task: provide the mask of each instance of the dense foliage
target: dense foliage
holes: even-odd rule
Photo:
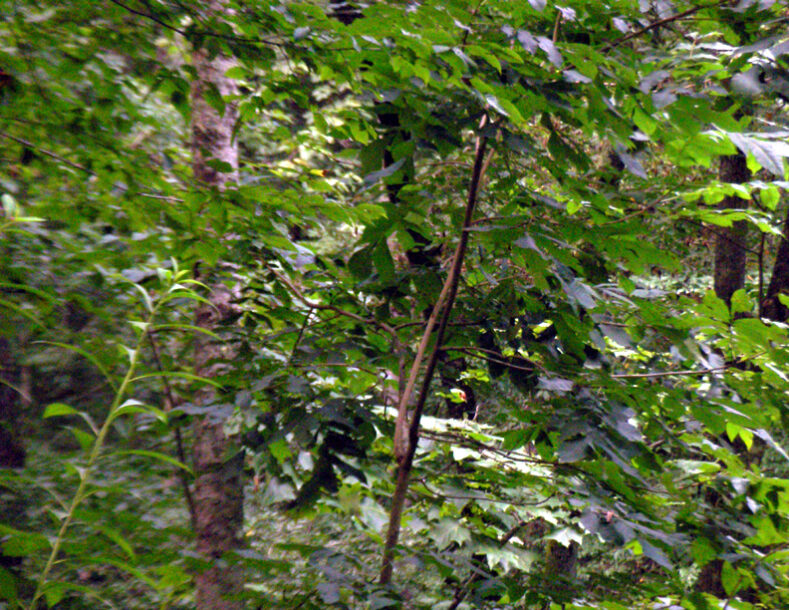
[[[241,574],[248,608],[779,608],[789,605],[789,474],[786,451],[788,249],[783,251],[789,81],[788,7],[776,0],[653,0],[305,2],[41,1],[10,2],[0,13],[1,258],[0,263],[0,437],[6,448],[0,476],[0,608],[195,607],[194,576],[212,565]],[[221,559],[194,548],[193,423],[207,420],[224,425],[228,464],[244,462],[244,543]],[[206,84],[202,95],[218,116],[238,109],[233,134],[240,158],[238,171],[216,158],[206,165],[235,178],[219,189],[194,178],[190,142],[197,54],[228,59],[237,95]],[[194,321],[217,276],[234,293],[233,316],[214,330]],[[712,249],[743,253],[742,279],[726,293],[716,279],[727,269]],[[201,374],[195,359],[206,340],[223,346],[211,376]],[[215,389],[210,402],[198,395],[207,385]]]

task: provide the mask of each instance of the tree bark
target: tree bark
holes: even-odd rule
[[[469,237],[469,231],[476,206],[479,186],[486,167],[485,158],[487,138],[481,133],[487,119],[483,118],[475,148],[475,157],[466,205],[464,221],[449,273],[428,321],[403,394],[400,398],[393,445],[398,464],[395,490],[393,494],[379,580],[382,585],[391,583],[395,548],[398,542],[409,479],[420,435],[420,422],[456,295]],[[432,333],[435,320],[439,320],[435,335],[435,344],[425,364],[424,376],[413,412],[409,418],[407,410],[425,349]]]
[[[243,521],[243,488],[241,455],[233,447],[224,430],[225,413],[222,403],[226,402],[213,386],[205,386],[198,391],[195,402],[206,410],[194,423],[194,467],[196,476],[194,494],[197,550],[212,565],[196,576],[196,609],[201,610],[236,610],[242,608],[243,579],[239,569],[225,562],[223,555],[242,545],[240,534]],[[236,103],[227,101],[222,115],[207,102],[207,92],[214,87],[225,98],[237,94],[237,86],[224,75],[234,64],[233,59],[220,55],[210,56],[205,49],[196,49],[192,55],[195,74],[191,92],[192,112],[191,127],[194,178],[207,188],[219,193],[237,177],[238,153],[232,132],[238,117]],[[201,305],[196,312],[196,326],[221,335],[223,330],[238,316],[233,291],[220,281],[218,270],[213,270],[209,279],[211,287],[210,304]],[[196,375],[208,378],[218,378],[236,351],[231,342],[219,343],[200,333],[196,343],[195,362]],[[218,14],[226,10],[221,1],[216,0],[209,3],[208,10]],[[231,171],[221,171],[212,160],[227,164]],[[215,240],[222,237],[214,232]]]
[[[736,221],[729,227],[716,227],[714,281],[714,288],[717,296],[729,304],[735,291],[744,287],[746,258],[747,225],[745,221]],[[722,583],[722,571],[723,561],[718,558],[704,565],[695,584],[695,590],[713,595],[720,598],[725,597],[725,592]],[[750,172],[747,167],[746,157],[743,153],[721,157],[719,174],[721,182],[736,183],[744,183],[750,180]],[[744,208],[747,204],[745,200],[735,196],[726,196],[717,207],[721,210]],[[707,501],[713,504],[717,502],[717,492],[709,488],[707,492]]]
[[[785,322],[789,317],[789,309],[780,302],[778,295],[783,294],[789,295],[789,209],[784,224],[781,240],[778,248],[771,278],[762,308],[762,316],[773,321]]]
[[[729,227],[716,227],[714,270],[714,288],[717,296],[729,304],[733,293],[737,290],[744,287],[746,256],[747,225],[745,221],[736,221]],[[739,151],[738,154],[721,157],[719,174],[721,182],[734,183],[744,183],[750,180],[750,172],[747,167],[746,156]],[[747,205],[746,201],[736,196],[727,196],[719,203],[718,210],[725,210],[742,208]]]

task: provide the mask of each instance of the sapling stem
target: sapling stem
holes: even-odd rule
[[[121,385],[117,389],[108,414],[95,439],[87,462],[84,469],[80,473],[80,483],[72,499],[68,510],[62,522],[46,564],[38,580],[34,594],[26,610],[35,610],[39,599],[44,595],[48,577],[56,561],[67,531],[77,510],[86,496],[87,489],[93,469],[100,456],[105,440],[115,418],[115,414],[120,407],[127,390],[134,377],[137,366],[147,334],[144,330],[140,333],[134,349],[130,354],[130,363]],[[145,324],[150,327],[157,313],[161,302],[152,306]]]

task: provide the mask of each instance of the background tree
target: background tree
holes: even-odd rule
[[[25,469],[2,471],[2,485],[28,491],[30,526],[2,523],[3,555],[21,558],[21,576],[42,583],[38,593],[51,606],[95,607],[97,595],[121,607],[241,605],[237,593],[262,607],[652,607],[782,607],[787,600],[783,546],[787,535],[783,439],[786,329],[759,317],[760,283],[747,265],[744,286],[723,299],[713,292],[715,267],[698,226],[727,230],[742,220],[765,234],[763,260],[778,237],[785,175],[782,106],[743,95],[781,91],[785,54],[781,3],[609,2],[426,2],[418,4],[373,3],[337,9],[314,3],[190,6],[182,3],[18,4],[3,23],[2,67],[15,84],[0,126],[11,171],[1,184],[38,223],[21,220],[4,238],[2,306],[14,322],[2,328],[20,364],[33,373],[31,415],[59,416],[33,437]],[[174,430],[195,447],[197,536],[190,529],[183,484],[191,475]],[[36,604],[12,576],[0,571],[0,593],[13,603]],[[751,175],[722,180],[714,164],[741,154]],[[477,417],[447,417],[447,402],[464,406],[472,389]],[[212,292],[194,296],[184,270],[196,268]],[[763,459],[745,452],[757,439],[765,444]],[[716,573],[716,590],[699,581],[705,570]],[[391,395],[402,398],[398,428]],[[750,205],[719,208],[731,196]],[[242,546],[240,483],[245,485]],[[194,298],[214,299],[196,313]],[[407,384],[420,391],[409,405]]]
[[[206,384],[197,394],[195,402],[201,413],[195,418],[193,446],[195,475],[194,501],[197,550],[207,558],[210,565],[196,576],[196,607],[208,609],[231,609],[244,607],[241,599],[243,579],[237,567],[229,564],[223,557],[227,552],[240,547],[243,511],[242,457],[225,432],[225,422],[231,413],[220,390]],[[237,102],[233,98],[238,92],[237,83],[225,74],[237,64],[214,45],[195,48],[192,54],[195,73],[191,88],[191,144],[193,170],[197,189],[204,189],[202,195],[221,200],[228,184],[237,180],[238,154],[234,131],[238,120]],[[236,303],[240,295],[228,267],[220,260],[217,267],[208,271],[211,292],[208,300],[197,309],[196,326],[203,331],[195,344],[195,372],[200,377],[221,380],[222,374],[237,356],[234,337],[226,333],[225,341],[217,340],[217,334],[238,320],[240,313]],[[229,9],[220,2],[214,2],[205,8],[209,15],[222,15]],[[223,240],[222,227],[209,222],[205,229],[218,240]]]

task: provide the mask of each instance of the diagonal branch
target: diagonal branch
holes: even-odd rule
[[[7,133],[0,130],[0,138],[6,138],[32,150],[56,160],[67,166],[85,173],[92,176],[96,176],[96,172],[83,165],[70,160],[52,151],[40,147],[29,141]],[[183,202],[183,199],[177,197],[153,193],[139,192],[138,195],[142,197],[165,200],[171,202]],[[123,191],[128,190],[129,186],[124,186]]]
[[[51,151],[39,147],[28,141],[4,132],[0,131],[0,137],[3,137],[18,143],[30,149],[35,150],[44,155],[52,158],[70,167],[87,173],[92,174],[93,172],[84,166],[69,160]]]
[[[188,39],[191,35],[196,36],[212,37],[233,42],[237,42],[266,45],[274,47],[285,47],[289,46],[288,44],[264,39],[257,39],[233,36],[203,30],[190,32],[173,25],[163,20],[152,14],[137,10],[118,0],[109,0],[114,4],[122,8],[132,14],[148,19],[166,29],[181,35]]]
[[[725,4],[727,0],[719,0],[718,2],[694,7],[682,12],[659,19],[638,30],[636,30],[616,40],[609,43],[602,48],[604,52],[612,49],[631,39],[638,37],[652,30],[669,23],[683,19],[700,11],[709,8],[714,8]]]
[[[410,474],[419,438],[420,421],[441,349],[442,343],[457,292],[464,258],[467,246],[481,179],[487,164],[485,157],[488,138],[481,133],[477,136],[474,163],[460,239],[452,260],[452,266],[426,326],[404,391],[401,397],[395,426],[394,449],[398,464],[396,487],[393,496],[379,579],[380,583],[386,585],[392,580],[394,549],[398,540]],[[439,316],[434,346],[428,358],[419,394],[409,422],[408,407],[426,349]],[[480,133],[486,125],[487,117],[483,116],[479,127]]]

